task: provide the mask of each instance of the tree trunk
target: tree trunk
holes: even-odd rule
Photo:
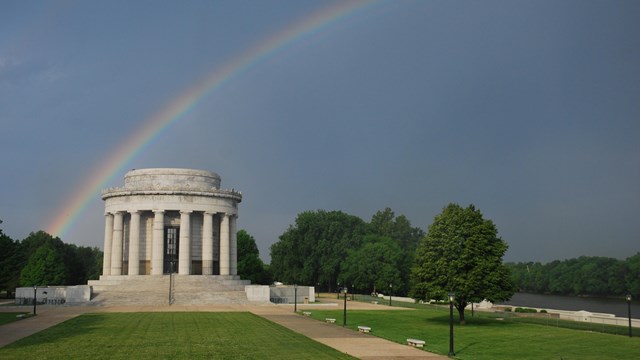
[[[465,303],[467,302],[464,302],[457,305],[456,306],[457,311],[458,309],[459,317],[459,324],[461,325],[465,325],[466,323],[464,315],[465,308],[467,304]]]

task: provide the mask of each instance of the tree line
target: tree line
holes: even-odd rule
[[[501,262],[508,245],[497,236],[497,229],[491,220],[484,219],[480,211],[472,205],[462,207],[456,204],[448,204],[429,227],[427,233],[417,227],[413,227],[404,215],[397,215],[389,208],[374,214],[370,222],[366,222],[356,216],[339,211],[309,211],[299,214],[294,222],[271,248],[271,272],[274,279],[291,284],[315,285],[317,291],[334,291],[346,287],[351,292],[380,292],[386,294],[412,297],[417,300],[446,300],[451,292],[456,296],[453,302],[460,315],[460,321],[464,324],[464,310],[467,304],[484,300],[499,301],[510,299],[515,289],[509,271]]]
[[[465,208],[455,204],[448,204],[434,220],[426,233],[418,227],[414,227],[404,215],[396,215],[389,207],[375,213],[369,222],[341,211],[307,211],[299,214],[295,220],[271,247],[271,263],[268,267],[261,261],[254,238],[243,229],[237,232],[238,275],[257,284],[268,284],[275,280],[291,284],[315,286],[317,291],[333,291],[346,287],[351,292],[375,292],[403,296],[409,295],[417,300],[446,300],[450,292],[456,293],[454,303],[464,323],[464,309],[469,302],[508,300],[515,290],[509,271],[501,261],[508,246],[497,234],[497,229],[491,220],[484,219],[480,211],[471,204]],[[18,286],[83,284],[100,276],[102,252],[96,248],[88,248],[65,244],[58,238],[39,230],[18,243],[1,232],[0,253],[1,288],[10,290]]]
[[[629,293],[635,298],[640,297],[640,252],[623,260],[605,257],[582,257],[564,260],[558,260],[543,264],[539,262],[529,262],[507,263],[507,267],[511,270],[514,281],[519,290],[523,292],[556,294],[561,295],[621,296]]]
[[[14,240],[8,236],[0,229],[0,292],[4,291],[9,296],[19,287],[42,285],[71,285],[86,284],[88,280],[99,278],[102,268],[102,251],[95,247],[87,247],[64,243],[60,238],[52,236],[43,231],[33,232],[21,241]]]
[[[335,291],[340,287],[346,287],[354,291],[392,293],[405,296],[409,289],[409,278],[416,248],[419,241],[424,235],[423,230],[412,226],[409,220],[403,215],[396,216],[392,210],[388,208],[376,213],[368,223],[356,216],[339,211],[307,211],[299,214],[292,225],[280,236],[279,241],[271,246],[271,264],[270,269],[274,280],[292,284],[296,283],[316,286],[317,291]]]

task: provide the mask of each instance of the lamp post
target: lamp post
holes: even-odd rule
[[[391,296],[392,290],[392,284],[389,284],[389,306],[392,306],[392,294]]]
[[[455,356],[454,347],[454,342],[453,321],[453,303],[455,299],[455,296],[453,292],[449,292],[448,294],[448,298],[450,307],[450,334],[449,351],[448,356],[451,357],[451,356]]]
[[[298,285],[296,284],[294,284],[294,313],[298,312],[297,311],[297,291]]]
[[[628,318],[629,326],[628,333],[629,337],[632,337],[632,332],[631,313],[631,301],[632,297],[631,294],[627,293],[626,298],[628,306]]]
[[[348,288],[346,287],[343,288],[344,301],[344,305],[343,322],[343,326],[346,326],[347,322],[347,298]]]
[[[34,296],[33,311],[33,315],[36,315],[36,311],[37,295],[37,286],[34,285]]]
[[[36,315],[37,297],[37,285],[34,285],[34,296],[33,311],[33,315]],[[46,295],[48,293],[45,291],[42,293]]]

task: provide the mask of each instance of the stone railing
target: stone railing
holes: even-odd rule
[[[175,186],[160,187],[156,187],[152,189],[146,188],[140,188],[140,189],[124,187],[112,187],[103,189],[101,193],[103,199],[116,196],[141,195],[174,195],[187,194],[191,195],[216,196],[236,199],[238,201],[242,199],[242,193],[233,189],[197,188],[192,188],[186,187],[182,188],[174,185]]]

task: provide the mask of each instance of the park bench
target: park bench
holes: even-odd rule
[[[303,311],[303,316],[307,316],[307,317],[311,315],[311,312],[309,312],[305,311],[304,313]]]
[[[325,318],[325,322],[330,323],[335,323],[336,321],[336,319],[334,318]]]
[[[425,345],[425,341],[417,339],[407,339],[407,344],[412,346],[421,348]]]
[[[371,301],[372,304],[378,304],[378,301]]]
[[[371,331],[371,328],[366,326],[358,326],[358,330],[359,332],[368,333]]]
[[[18,314],[16,317],[20,319],[27,317],[27,314]]]

